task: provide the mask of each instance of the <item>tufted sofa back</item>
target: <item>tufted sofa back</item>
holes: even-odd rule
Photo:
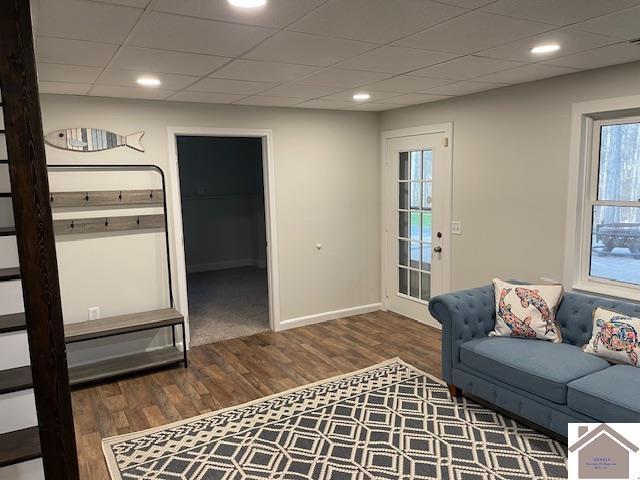
[[[574,293],[566,292],[556,314],[556,318],[560,326],[563,337],[563,341],[577,346],[582,346],[588,342],[591,336],[593,323],[592,314],[595,307],[599,306],[622,313],[629,316],[640,317],[640,304],[628,302],[620,300],[613,300],[586,294]]]

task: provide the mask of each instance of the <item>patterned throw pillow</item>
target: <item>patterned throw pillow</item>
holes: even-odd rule
[[[593,330],[591,340],[582,347],[583,351],[592,354],[599,356],[613,363],[624,363],[638,366],[638,356],[640,352],[640,318],[630,317],[623,314],[596,306],[593,313]]]
[[[496,321],[494,329],[489,335],[496,336],[507,336],[546,340],[558,343],[563,342],[559,326],[555,320],[555,313],[563,294],[563,289],[561,285],[518,285],[510,284],[499,279],[493,279],[495,293],[496,309]]]

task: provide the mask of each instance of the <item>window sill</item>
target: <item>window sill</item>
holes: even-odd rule
[[[640,301],[640,289],[619,286],[593,282],[583,282],[572,285],[572,290],[577,292],[593,294],[621,299],[631,301]]]

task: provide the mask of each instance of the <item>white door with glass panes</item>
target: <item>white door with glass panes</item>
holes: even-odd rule
[[[448,291],[450,279],[450,220],[451,198],[451,165],[447,134],[443,132],[387,139],[387,145],[383,179],[385,192],[383,201],[385,245],[385,283],[384,287],[385,305],[389,310],[434,326],[439,324],[428,314],[428,302],[432,296]]]

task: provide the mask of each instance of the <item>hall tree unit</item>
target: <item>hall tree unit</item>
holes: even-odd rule
[[[184,347],[185,319],[175,308],[171,285],[170,255],[167,227],[164,174],[160,168],[152,165],[107,165],[74,163],[64,165],[51,163],[48,167],[51,191],[49,195],[58,254],[61,290],[65,320],[65,340],[69,353],[69,374],[71,386],[75,387],[156,368],[187,364],[187,353]],[[130,335],[142,333],[160,335],[150,349],[141,341],[132,341]],[[102,316],[89,320],[88,309],[99,306]],[[142,252],[152,252],[148,258],[140,259]],[[75,155],[90,158],[91,154],[82,153]]]

